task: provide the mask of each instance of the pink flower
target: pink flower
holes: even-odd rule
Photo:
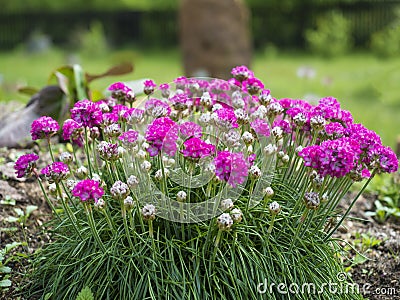
[[[199,125],[195,123],[191,122],[185,122],[181,124],[180,123],[179,130],[180,133],[184,139],[187,139],[191,137],[195,137],[200,138],[202,135],[202,127]]]
[[[39,156],[35,154],[31,153],[30,154],[26,154],[19,157],[16,162],[14,166],[15,171],[16,169],[17,178],[21,178],[25,176],[30,177],[34,171],[34,170],[36,166],[36,162],[39,158]]]
[[[171,111],[171,110],[170,106],[166,103],[158,99],[152,98],[145,102],[145,108],[146,114],[147,114],[155,118],[162,117],[166,117],[170,115]]]
[[[228,182],[232,187],[236,187],[236,185],[244,183],[248,175],[248,166],[246,160],[243,155],[243,153],[232,153],[229,151],[220,151],[217,155],[214,160],[215,166],[215,172],[218,179]]]
[[[232,69],[231,73],[234,78],[240,82],[242,82],[246,80],[250,77],[254,77],[254,73],[245,66],[243,64],[242,66],[238,66]]]
[[[135,143],[138,137],[138,132],[133,130],[134,129],[131,129],[121,134],[118,138],[120,140],[121,140],[123,144],[129,148],[130,147]]]
[[[233,109],[227,108],[221,108],[216,111],[214,120],[217,126],[223,130],[225,131],[229,130],[233,128],[237,128],[238,126],[237,119]]]
[[[183,155],[183,156],[194,160],[198,160],[202,157],[208,156],[213,154],[215,151],[215,146],[204,141],[196,137],[194,137],[187,140],[183,143],[184,147],[185,148],[181,151]]]
[[[256,95],[257,94],[263,89],[264,89],[264,85],[259,79],[254,77],[250,77],[244,82],[243,83],[247,92],[252,95]]]
[[[256,134],[256,135],[268,137],[270,136],[270,128],[269,123],[261,119],[256,119],[250,123],[251,128],[253,129]]]
[[[123,118],[124,119],[129,123],[127,124],[137,124],[141,122],[143,120],[144,116],[144,110],[136,108],[132,108],[130,109],[129,109],[124,113]]]
[[[44,139],[45,138],[47,139],[56,134],[59,129],[60,129],[59,124],[55,120],[50,117],[46,116],[43,116],[33,121],[31,125],[31,129],[30,133],[31,133],[32,140]]]
[[[163,118],[158,118],[153,121],[147,128],[145,135],[145,138],[150,145],[151,146],[147,149],[151,157],[157,155],[162,148],[167,135],[168,133],[167,143],[164,150],[176,151],[176,147],[175,140],[177,139],[177,135],[178,127],[176,126],[174,121],[167,117],[161,117]],[[169,133],[169,132],[173,127],[177,128]]]
[[[41,170],[41,173],[46,176],[46,177],[49,181],[58,182],[67,178],[69,174],[69,170],[68,165],[63,162],[55,162],[47,166]]]
[[[84,100],[78,101],[70,111],[71,113],[71,118],[84,126],[93,127],[98,125],[103,121],[102,115],[102,111],[98,104],[89,100],[85,99]]]
[[[99,186],[99,182],[91,179],[87,179],[80,181],[77,183],[72,191],[72,195],[79,198],[82,202],[95,202],[103,196],[104,192],[104,190]]]
[[[64,122],[62,130],[63,132],[62,136],[64,140],[71,141],[71,143],[74,143],[81,147],[83,146],[83,129],[82,125],[75,121],[71,119],[68,119],[64,121]]]
[[[144,90],[143,90],[146,95],[149,95],[153,93],[156,86],[157,86],[153,80],[145,80],[143,84],[144,84]]]

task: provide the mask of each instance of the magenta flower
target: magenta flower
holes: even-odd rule
[[[246,80],[250,77],[254,77],[254,73],[245,66],[243,64],[242,66],[238,66],[232,69],[231,73],[234,78],[240,82],[242,82]]]
[[[258,94],[263,88],[264,90],[264,85],[259,79],[254,77],[250,77],[244,82],[243,83],[245,86],[245,88],[249,94],[254,95]]]
[[[165,83],[164,84],[160,84],[159,87],[160,92],[161,90],[161,94],[163,98],[168,98],[170,94],[170,88],[169,84]]]
[[[195,137],[200,138],[202,135],[202,127],[199,125],[193,122],[185,122],[179,125],[179,131],[183,138],[183,139],[187,139],[191,137]]]
[[[125,112],[129,110],[130,109],[126,106],[122,104],[115,104],[117,105],[113,106],[113,110],[112,112],[116,114],[120,117],[124,115]]]
[[[121,101],[126,101],[130,103],[131,103],[135,100],[135,96],[134,93],[131,88],[128,87],[128,86],[121,82],[117,82],[113,84],[107,89],[111,91],[111,95],[112,97]]]
[[[245,158],[244,159],[243,153],[232,153],[229,151],[220,151],[217,155],[214,160],[215,166],[215,172],[218,179],[228,182],[232,187],[236,187],[236,185],[244,183],[248,175],[248,165]]]
[[[204,141],[196,137],[192,137],[183,143],[184,147],[185,148],[181,151],[184,157],[189,158],[194,160],[198,160],[202,157],[210,156],[211,155],[215,152],[215,146]]]
[[[57,132],[60,128],[58,122],[53,119],[47,116],[43,116],[33,121],[31,125],[31,129],[30,133],[31,133],[32,140],[44,139],[48,139],[52,136],[57,133]]]
[[[130,109],[129,109],[124,113],[123,118],[124,119],[129,123],[127,124],[137,124],[141,122],[143,120],[144,116],[144,110],[136,108],[132,108]]]
[[[134,129],[131,129],[121,134],[118,139],[121,140],[124,145],[129,148],[135,143],[138,137],[138,132],[133,130]]]
[[[98,125],[103,121],[102,115],[102,111],[98,104],[86,99],[78,101],[70,111],[71,113],[71,118],[77,122],[82,124],[84,126],[93,127]]]
[[[284,134],[290,134],[292,132],[291,127],[289,122],[285,120],[281,120],[275,120],[272,127],[280,127],[282,130]]]
[[[345,134],[346,130],[345,129],[340,123],[336,122],[331,122],[325,126],[325,132],[326,136],[330,139],[337,139],[341,137]]]
[[[176,110],[181,111],[182,111],[186,109],[190,106],[191,106],[192,102],[191,100],[186,93],[181,93],[173,95],[171,98],[168,99],[170,100],[172,105]]]
[[[63,139],[68,141],[68,140],[82,148],[83,144],[83,129],[82,125],[75,121],[71,119],[68,119],[64,121],[64,122],[62,130],[63,131],[62,135]]]
[[[222,130],[227,131],[233,128],[237,128],[238,126],[237,119],[233,109],[227,108],[221,108],[216,111],[214,120],[217,126],[222,129]]]
[[[39,156],[35,154],[31,153],[30,154],[26,154],[19,157],[16,162],[14,166],[15,171],[16,169],[17,178],[28,177],[30,177],[34,171],[36,167],[36,162],[39,158]]]
[[[256,135],[261,136],[269,137],[270,135],[270,128],[269,123],[261,119],[256,119],[250,123],[251,128],[253,129],[256,134]]]
[[[146,95],[149,95],[153,93],[156,86],[157,86],[153,80],[145,80],[143,84],[144,84],[144,90],[143,90]]]
[[[79,198],[82,202],[86,202],[88,203],[95,202],[103,196],[104,192],[104,190],[99,186],[99,182],[91,179],[84,179],[86,180],[79,181],[75,186],[72,191],[72,195]]]
[[[328,140],[321,143],[321,145],[315,145],[304,148],[299,154],[304,160],[305,166],[313,168],[322,176],[330,175],[332,177],[342,177],[348,174],[356,165],[361,152],[359,143],[353,139],[344,137],[336,140]]]
[[[183,76],[176,78],[173,82],[175,83],[176,89],[179,89],[184,90],[186,86],[187,82],[188,84],[188,79],[184,76]]]
[[[212,93],[219,94],[230,90],[230,85],[227,81],[220,79],[215,79],[211,81],[210,86],[209,86]]]
[[[380,146],[379,146],[374,149],[370,155],[374,157],[376,160],[376,165],[378,172],[381,172],[392,173],[397,171],[399,162],[396,155],[390,147]]]
[[[97,146],[97,149],[101,158],[106,161],[113,161],[119,159],[119,157],[118,144],[110,143],[105,141],[101,141]]]
[[[69,170],[68,165],[63,162],[55,162],[53,163],[48,165],[40,171],[49,181],[58,182],[65,179],[69,176]]]
[[[113,112],[108,113],[104,113],[102,116],[102,124],[104,124],[106,126],[113,124],[118,122],[119,118],[119,117],[118,113],[117,113],[113,111]]]
[[[171,112],[171,110],[170,106],[166,103],[158,99],[153,98],[146,101],[145,105],[145,109],[146,113],[147,114],[155,118],[169,116]]]
[[[177,139],[177,135],[178,127],[174,125],[176,124],[174,121],[167,117],[163,117],[154,120],[147,128],[145,135],[145,137],[150,146],[147,150],[149,151],[150,156],[154,156],[158,154],[161,150],[163,146],[164,141],[168,133],[169,137],[167,140],[167,145],[165,145],[166,149],[163,150],[169,149],[173,152],[175,142],[173,141]],[[174,126],[177,130],[172,130],[170,134],[169,132]]]

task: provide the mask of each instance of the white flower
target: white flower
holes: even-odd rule
[[[266,198],[269,199],[273,197],[274,193],[273,189],[270,187],[268,187],[263,190],[263,191],[265,195]]]
[[[148,172],[151,170],[151,166],[152,166],[150,162],[146,160],[140,165],[141,169],[142,169]]]
[[[269,209],[269,210],[272,215],[276,215],[280,212],[281,208],[279,204],[275,201],[271,203],[270,202]]]
[[[139,180],[136,176],[132,175],[131,174],[127,180],[127,184],[130,188],[134,188],[139,184]]]
[[[129,195],[130,191],[128,186],[127,184],[123,182],[118,180],[113,185],[110,190],[111,195],[115,198],[118,199],[122,199]]]

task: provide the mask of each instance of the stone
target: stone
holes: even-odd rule
[[[226,79],[230,78],[230,72],[232,68],[238,65],[245,65],[249,67],[252,53],[249,23],[250,12],[242,0],[182,0],[180,10],[180,37],[183,59],[185,75],[189,77],[206,75],[212,77]]]

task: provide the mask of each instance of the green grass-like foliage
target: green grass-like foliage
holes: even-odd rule
[[[95,221],[106,251],[101,251],[96,245],[82,209],[77,209],[76,214],[83,239],[79,239],[67,218],[60,224],[56,219],[51,222],[56,240],[38,253],[31,288],[32,295],[52,294],[51,299],[72,299],[86,286],[90,287],[96,299],[262,299],[308,299],[312,295],[314,299],[362,299],[357,293],[346,293],[347,282],[338,281],[337,276],[343,270],[339,261],[335,257],[337,246],[335,240],[328,243],[322,241],[324,233],[315,233],[315,224],[294,240],[296,228],[292,225],[298,221],[299,215],[280,214],[275,220],[274,227],[271,235],[267,231],[272,220],[266,207],[260,205],[245,214],[242,222],[235,225],[230,232],[223,232],[218,247],[214,245],[219,231],[214,219],[198,224],[181,224],[158,218],[154,222],[154,238],[150,238],[147,225],[142,228],[139,214],[133,210],[135,229],[131,231],[134,249],[130,248],[123,226],[123,220],[120,214],[113,215],[112,222],[117,225],[118,235],[113,236],[101,212],[95,212]],[[277,181],[272,185],[276,193],[274,197],[282,205],[293,206],[298,195],[295,190]],[[294,282],[300,287],[304,284],[314,283],[317,291],[313,294],[279,294],[275,286],[283,282],[287,287]],[[339,291],[342,287],[343,293],[331,294],[327,288],[321,294],[318,289],[325,283],[337,284]],[[245,212],[246,206],[246,194],[234,204]],[[265,284],[259,290],[266,290],[265,294],[261,294],[256,290],[259,283]],[[118,204],[109,198],[111,208],[118,208]]]

